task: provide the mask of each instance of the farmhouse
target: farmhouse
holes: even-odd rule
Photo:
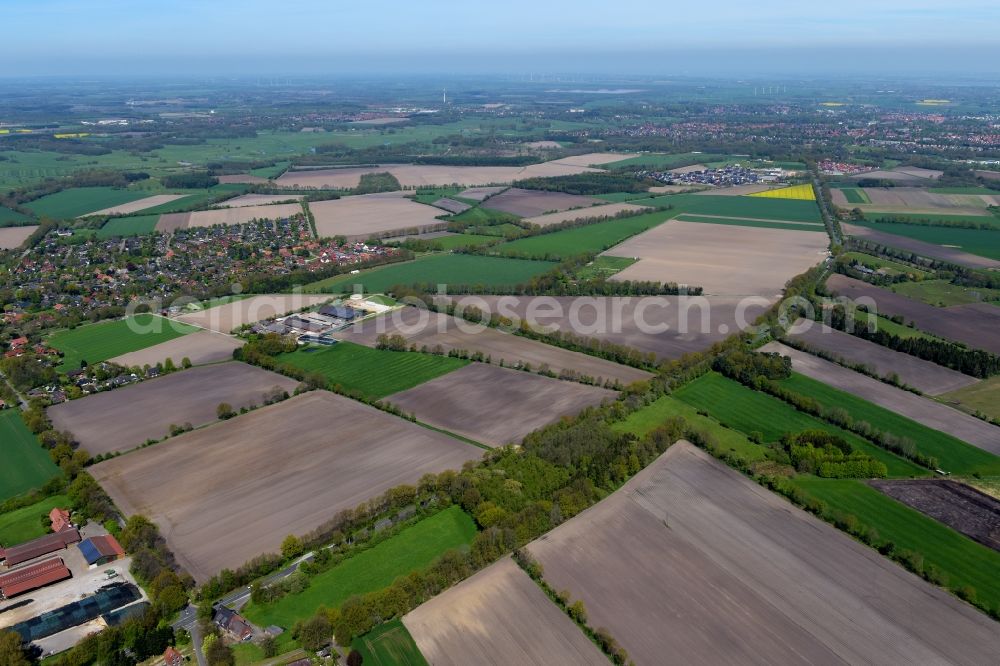
[[[0,549],[0,559],[4,559],[7,567],[12,567],[18,564],[67,548],[69,545],[80,541],[80,533],[74,528],[68,528],[58,532],[46,535],[30,541],[5,549]]]
[[[124,551],[113,535],[102,535],[89,538],[81,542],[78,546],[88,564],[92,566],[101,565],[117,560],[124,556]]]
[[[216,608],[214,620],[217,625],[235,639],[239,641],[246,641],[253,637],[253,628],[239,613],[224,606],[220,606]]]
[[[65,529],[72,528],[73,526],[71,522],[69,510],[56,507],[51,510],[49,515],[51,522],[51,528],[53,532],[60,532]]]

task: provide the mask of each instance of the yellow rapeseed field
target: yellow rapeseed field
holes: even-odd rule
[[[793,186],[760,192],[747,195],[753,197],[787,199],[815,201],[813,187],[809,184],[802,184]]]

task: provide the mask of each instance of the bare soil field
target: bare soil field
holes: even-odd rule
[[[628,159],[637,155],[626,153],[602,152],[597,152],[572,156],[552,161],[545,164],[556,164],[578,166],[587,167],[585,166],[601,165]]]
[[[519,188],[511,188],[490,198],[489,208],[527,218],[535,217],[548,213],[565,211],[570,209],[583,208],[606,203],[602,200],[586,196],[538,190],[527,190]]]
[[[528,148],[535,149],[560,149],[562,146],[558,142],[549,140],[541,140],[537,141],[525,142],[523,145]]]
[[[737,185],[726,187],[714,187],[696,193],[701,195],[722,196],[741,196],[775,189],[775,186],[762,183],[751,183],[753,184]]]
[[[217,177],[220,184],[266,184],[270,181],[268,179],[250,174],[237,174],[233,175],[222,175]]]
[[[626,257],[639,257],[640,261],[613,275],[612,280],[648,280],[702,286],[706,295],[731,296],[760,296],[773,300],[778,298],[788,280],[820,262],[826,255],[828,240],[827,235],[817,232],[711,224],[672,220],[631,238],[605,252],[607,256]]]
[[[594,338],[632,347],[651,354],[660,359],[673,359],[689,352],[702,350],[732,334],[749,326],[768,307],[764,300],[749,303],[734,297],[660,296],[640,297],[566,297],[482,296],[466,303],[548,330],[560,330],[587,338]]]
[[[374,347],[379,334],[400,334],[419,348],[426,346],[432,350],[439,345],[446,352],[452,350],[466,350],[473,353],[478,351],[490,357],[493,364],[502,362],[507,366],[528,363],[536,370],[546,364],[553,372],[571,371],[598,379],[610,379],[626,384],[650,378],[650,373],[585,354],[556,347],[524,337],[503,332],[493,328],[480,327],[448,315],[409,307],[394,311],[376,319],[361,322],[336,334],[338,338]],[[474,299],[469,299],[470,306],[474,304]]]
[[[132,352],[110,359],[109,362],[130,367],[135,366],[143,367],[147,364],[153,366],[169,358],[173,360],[176,366],[180,366],[182,359],[187,358],[195,365],[219,362],[231,359],[233,350],[242,346],[242,341],[227,335],[207,330],[203,330],[191,334],[182,336],[139,351]]]
[[[408,390],[388,396],[385,401],[415,415],[418,420],[487,445],[498,446],[520,441],[525,435],[563,416],[576,414],[585,408],[617,397],[614,391],[482,363],[474,363]]]
[[[591,626],[606,626],[637,664],[662,664],[665,654],[678,663],[746,664],[807,663],[981,663],[992,660],[1000,645],[995,623],[981,613],[766,490],[682,440],[609,497],[528,545],[528,550],[543,564],[547,583],[585,602]]]
[[[982,544],[1000,552],[1000,501],[961,483],[948,480],[871,480],[869,484],[884,493]]]
[[[38,225],[30,226],[4,227],[0,228],[0,249],[13,249],[21,246],[34,231],[38,229]]]
[[[224,568],[235,568],[259,554],[277,551],[286,534],[303,534],[332,518],[340,510],[352,508],[391,487],[418,481],[422,474],[460,468],[464,462],[479,458],[482,450],[357,402],[328,392],[313,391],[253,412],[99,464],[88,469],[127,515],[142,514],[156,522],[179,562],[200,583]]]
[[[688,185],[665,185],[653,186],[649,188],[648,192],[656,194],[669,194],[687,192],[694,190],[702,191],[710,187],[706,185]]]
[[[93,215],[126,215],[181,199],[188,195],[167,194],[163,194],[143,198],[138,200],[88,213],[78,217],[85,217]]]
[[[938,395],[975,384],[978,380],[972,377],[904,353],[898,352],[819,323],[815,322],[809,327],[793,333],[790,337],[814,349],[834,355],[851,364],[863,364],[883,378],[895,373],[903,383],[930,395]]]
[[[409,230],[421,232],[439,230],[448,224],[437,217],[447,214],[435,207],[419,203],[403,196],[403,191],[344,197],[333,200],[310,202],[309,207],[315,220],[316,230],[320,237],[345,236],[350,240],[363,240],[372,236],[387,235],[398,235]]]
[[[570,210],[525,218],[526,221],[543,227],[574,220],[591,218],[612,217],[624,212],[638,213],[647,210],[652,210],[644,206],[626,203],[609,203],[580,209]],[[489,199],[488,207],[492,205],[493,199]]]
[[[608,660],[598,648],[509,556],[497,562],[420,606],[403,617],[403,622],[427,662],[436,666],[464,666],[470,664],[561,666],[589,665],[607,666]]]
[[[238,327],[265,319],[286,314],[333,300],[330,295],[284,294],[259,295],[191,313],[178,316],[177,319],[189,324],[221,333],[228,333]]]
[[[943,171],[932,170],[915,167],[898,167],[891,170],[879,170],[861,173],[848,176],[849,178],[857,180],[862,179],[874,179],[889,180],[901,182],[907,181],[925,184],[943,175]]]
[[[587,165],[616,161],[624,157],[605,153],[594,153],[521,167],[489,166],[408,165],[404,164],[376,165],[361,167],[291,171],[282,174],[275,182],[280,186],[287,187],[352,189],[358,186],[362,173],[390,172],[404,187],[426,187],[456,185],[468,187],[509,183],[519,179],[573,175],[597,170]]]
[[[1000,354],[1000,336],[996,335],[1000,327],[1000,308],[990,304],[973,304],[941,308],[907,298],[892,292],[840,274],[834,274],[827,280],[827,288],[834,293],[853,299],[868,297],[875,301],[879,314],[902,316],[906,322],[914,322],[916,327],[939,337],[963,342],[970,346]]]
[[[479,187],[469,188],[459,193],[458,196],[462,198],[482,201],[503,191],[506,187]]]
[[[845,233],[881,244],[912,252],[922,256],[938,259],[973,268],[1000,268],[1000,261],[968,253],[956,248],[951,248],[879,231],[868,227],[843,223],[842,227]]]
[[[935,401],[901,389],[817,357],[776,342],[772,342],[760,348],[764,351],[777,352],[792,359],[793,367],[795,371],[846,392],[857,396],[933,429],[949,434],[981,449],[1000,456],[1000,428],[989,423]]]
[[[922,188],[904,187],[895,187],[891,188],[863,188],[871,203],[858,206],[864,210],[896,209],[901,210],[911,209],[915,212],[939,213],[943,211],[966,215],[990,215],[985,209],[985,203],[978,195],[960,195],[935,193]]]
[[[158,440],[168,435],[170,425],[190,424],[200,426],[217,420],[217,406],[224,401],[236,409],[264,404],[264,394],[276,388],[291,392],[299,385],[297,381],[263,369],[234,361],[179,371],[126,387],[96,394],[50,407],[47,413],[57,428],[71,431],[84,449],[92,455],[130,450],[151,439]]]
[[[304,213],[301,204],[297,203],[283,204],[250,206],[191,212],[188,221],[188,227],[206,227],[216,225],[233,225],[244,224],[254,220],[273,220],[287,218]]]
[[[669,173],[680,175],[707,170],[709,168],[706,164],[696,164],[669,169]]]
[[[244,194],[224,201],[218,204],[217,207],[235,208],[240,207],[264,205],[301,200],[304,195],[286,194],[277,194],[273,195],[265,194]]]

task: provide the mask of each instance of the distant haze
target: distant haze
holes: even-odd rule
[[[1,76],[108,74],[211,74],[488,73],[571,72],[658,74],[875,74],[990,75],[1000,71],[1000,3],[995,1],[845,0],[838,2],[718,0],[710,3],[621,0],[614,2],[513,0],[492,4],[445,2],[441,0],[340,2],[325,0],[239,0],[176,0],[166,3],[95,0],[85,3],[60,0],[6,0],[2,6]]]

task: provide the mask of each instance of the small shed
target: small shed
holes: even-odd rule
[[[79,548],[89,565],[102,565],[119,559],[125,555],[124,551],[113,535],[102,535],[89,538],[83,541],[79,544]]]

